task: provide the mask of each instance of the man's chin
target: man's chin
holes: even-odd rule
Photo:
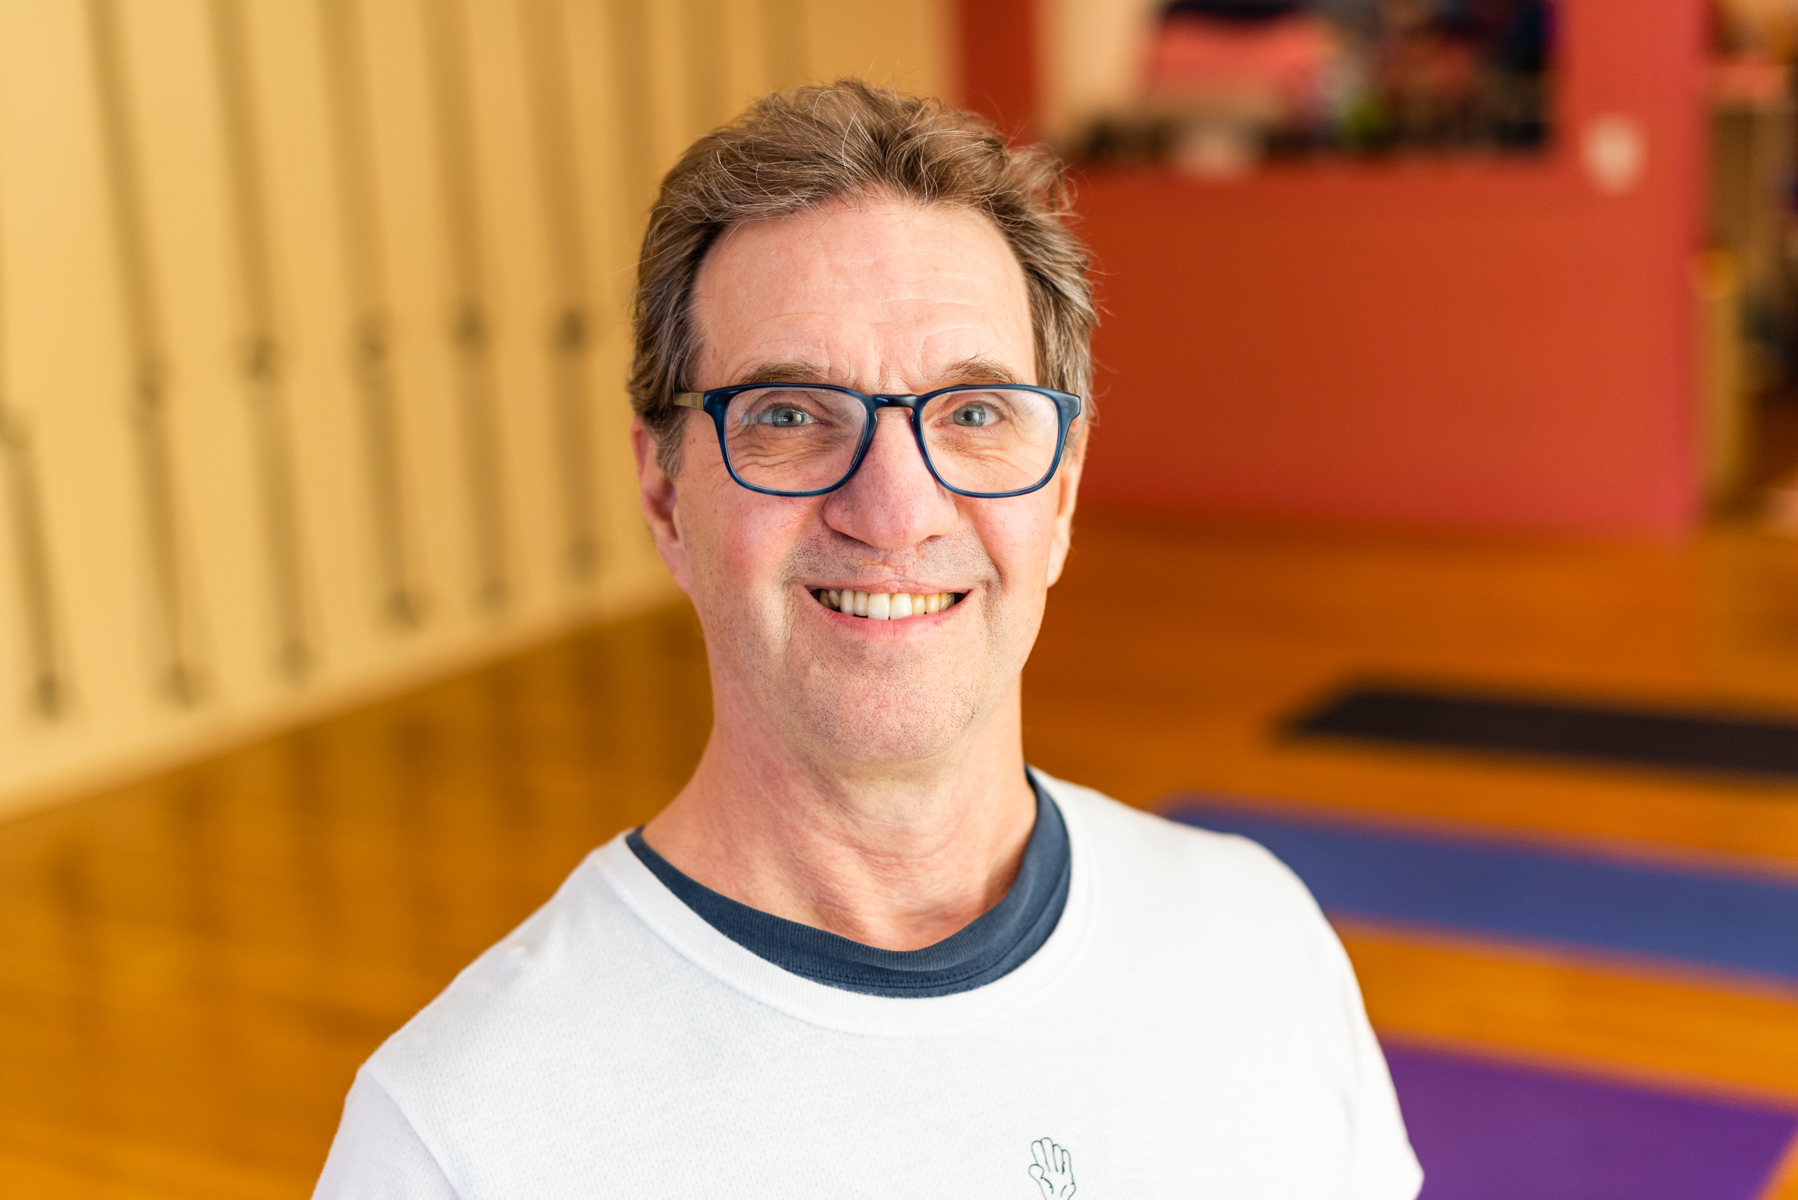
[[[921,693],[896,693],[896,689],[868,689],[856,697],[845,693],[837,703],[819,703],[816,693],[789,711],[795,735],[812,745],[822,758],[838,761],[844,767],[919,764],[952,755],[965,744],[979,717],[969,696]]]

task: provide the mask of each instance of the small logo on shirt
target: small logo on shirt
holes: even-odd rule
[[[1032,1143],[1033,1163],[1028,1169],[1031,1176],[1037,1183],[1045,1200],[1068,1200],[1075,1195],[1076,1185],[1073,1174],[1070,1153],[1047,1137]]]

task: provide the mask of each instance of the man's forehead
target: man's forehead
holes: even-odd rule
[[[854,205],[843,203],[734,227],[712,247],[696,281],[692,313],[704,387],[751,382],[818,382],[882,391],[923,391],[958,383],[1032,383],[1036,374],[1033,325],[1025,274],[1003,232],[985,215],[951,206],[872,200]]]
[[[874,197],[855,201],[835,201],[786,214],[740,222],[726,228],[707,251],[695,282],[697,292],[704,293],[722,269],[749,267],[758,271],[777,266],[779,275],[768,282],[806,280],[808,285],[870,282],[905,283],[926,287],[943,279],[982,284],[995,290],[1014,291],[1024,285],[1024,271],[1003,231],[989,216],[963,207]]]
[[[736,372],[731,385],[755,382],[782,383],[826,383],[848,386],[850,381],[842,368],[833,369],[828,363],[798,359],[757,361]],[[962,384],[989,384],[998,385],[1027,383],[1015,369],[988,355],[975,355],[942,365],[933,373],[940,378],[939,386]]]

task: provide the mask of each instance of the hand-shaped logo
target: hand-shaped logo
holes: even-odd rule
[[[1071,1154],[1047,1137],[1032,1143],[1033,1164],[1029,1168],[1030,1175],[1038,1184],[1045,1200],[1068,1200],[1075,1195],[1076,1187],[1071,1164]]]

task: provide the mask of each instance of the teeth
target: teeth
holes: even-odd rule
[[[894,593],[868,593],[847,589],[819,589],[812,594],[826,607],[846,614],[880,620],[895,620],[938,613],[952,607],[959,598],[955,593],[916,594]]]

